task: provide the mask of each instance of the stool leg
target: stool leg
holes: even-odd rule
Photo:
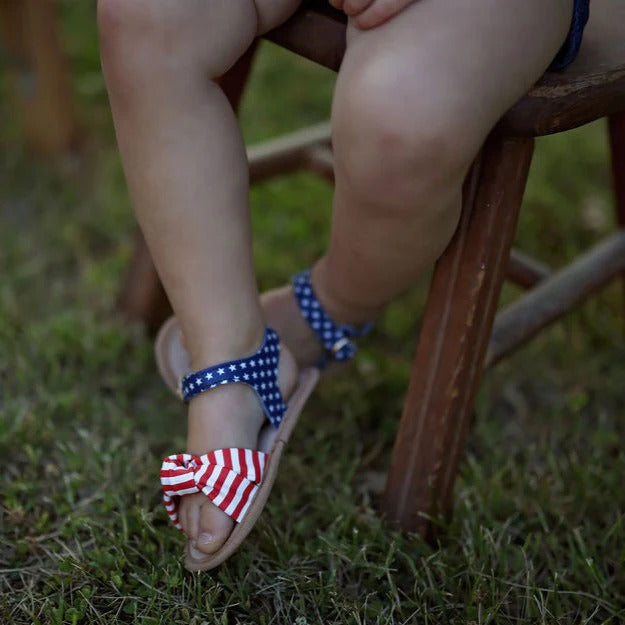
[[[141,233],[137,228],[131,262],[118,301],[118,307],[127,319],[144,322],[150,331],[155,331],[171,311],[171,307],[154,266],[148,248]],[[227,74],[220,79],[220,83],[234,110],[238,110],[247,79],[250,73],[254,56],[257,46],[256,41]]]
[[[141,230],[137,227],[135,231],[132,256],[130,262],[118,300],[118,306],[125,318],[131,321],[140,321],[145,325],[150,333],[155,332],[171,312],[169,301],[156,271],[149,251]]]
[[[617,222],[620,229],[625,229],[625,111],[609,117],[608,122],[610,140],[613,176],[615,194]],[[623,293],[624,314],[625,316],[625,274],[622,275]]]
[[[388,520],[402,529],[428,535],[432,528],[428,519],[447,510],[459,462],[464,449],[474,399],[505,273],[533,150],[533,139],[502,139],[491,135],[466,180],[461,221],[451,243],[437,264],[431,286],[410,382],[393,453],[383,504],[383,512]]]
[[[62,51],[56,27],[56,9],[54,0],[0,0],[0,35],[7,53],[9,72],[10,93],[21,118],[21,123],[25,141],[30,149],[43,156],[59,156],[78,148],[82,134],[75,113],[67,63]]]

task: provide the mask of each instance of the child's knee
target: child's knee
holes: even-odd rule
[[[387,210],[406,211],[422,206],[424,197],[437,198],[439,193],[448,193],[451,188],[459,189],[467,169],[479,146],[480,140],[470,136],[464,127],[463,112],[452,105],[440,106],[437,95],[430,92],[427,77],[413,85],[392,67],[374,63],[350,74],[337,89],[333,113],[333,136],[337,174],[349,186],[350,191]]]
[[[256,32],[256,13],[253,1],[225,2],[220,0],[128,0],[98,0],[98,21],[102,61],[109,83],[120,83],[121,88],[140,87],[141,80],[167,79],[167,73],[201,71],[204,76],[215,78],[226,72],[250,45]]]

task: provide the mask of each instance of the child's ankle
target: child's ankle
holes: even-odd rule
[[[311,278],[314,291],[324,309],[336,324],[347,324],[359,327],[365,326],[379,316],[383,310],[383,306],[375,307],[368,306],[358,301],[352,301],[344,296],[336,287],[327,266],[326,258],[322,257],[313,268]]]
[[[239,327],[235,323],[231,323],[226,327],[218,330],[208,331],[202,337],[195,340],[185,340],[187,347],[190,351],[193,370],[197,371],[220,363],[249,356],[256,352],[262,345],[265,333],[265,326],[261,323],[253,325],[249,324]]]

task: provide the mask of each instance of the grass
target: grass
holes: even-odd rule
[[[87,160],[78,166],[36,162],[24,153],[11,126],[3,129],[0,157],[0,417],[0,621],[3,625],[30,624],[292,623],[302,625],[321,623],[619,623],[625,621],[625,466],[624,353],[621,289],[613,286],[484,377],[476,409],[476,419],[455,491],[453,518],[444,522],[439,543],[430,547],[417,536],[393,534],[381,524],[375,510],[381,475],[388,463],[419,324],[426,281],[390,307],[351,371],[325,382],[305,412],[266,511],[241,552],[212,574],[190,575],[181,566],[182,537],[167,524],[156,477],[161,457],[184,444],[184,412],[156,377],[150,341],[141,328],[125,325],[115,311],[115,299],[131,250],[132,221],[98,65],[92,4],[63,1],[63,21],[82,116],[91,136]],[[612,228],[606,143],[602,124],[539,142],[517,241],[525,249],[557,265]],[[293,271],[311,262],[324,246],[328,228],[330,190],[324,183],[305,174],[255,187],[252,193],[256,261],[263,288],[281,284]],[[252,142],[326,117],[333,76],[268,46],[263,52],[242,114],[245,136]],[[11,115],[5,97],[0,102],[4,119]],[[508,286],[502,299],[509,301],[517,292]]]

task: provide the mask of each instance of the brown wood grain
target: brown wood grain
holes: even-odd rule
[[[46,156],[56,156],[78,148],[82,134],[75,111],[67,62],[62,52],[56,28],[54,0],[0,0],[0,35],[7,53],[10,91],[27,146],[36,153]]]
[[[620,228],[625,230],[625,111],[610,116],[608,122],[608,132],[610,141],[613,182],[615,199],[616,217],[617,224]],[[625,320],[625,270],[621,275],[621,279],[623,295],[623,317]]]
[[[612,159],[612,169],[615,198],[617,223],[621,228],[625,228],[625,109],[624,111],[610,116],[608,122],[608,127]]]
[[[126,319],[143,323],[150,332],[155,332],[171,312],[171,307],[168,299],[155,268],[147,245],[139,227],[136,227],[132,255],[118,299],[118,308]]]
[[[247,153],[250,170],[250,179],[252,183],[263,181],[275,176],[287,174],[302,169],[312,169],[310,162],[311,155],[315,149],[324,146],[329,146],[331,130],[329,123],[324,122],[313,126],[290,133],[249,148]]]
[[[508,262],[507,273],[507,279],[521,287],[526,288],[530,288],[534,286],[551,275],[551,269],[545,264],[525,254],[519,250],[513,249],[512,248]]]
[[[463,452],[476,390],[515,230],[533,147],[532,139],[503,139],[490,137],[473,167],[465,188],[462,217],[454,238],[437,264],[431,285],[406,400],[395,443],[383,505],[384,516],[404,530],[425,532],[430,526],[428,519],[447,509],[460,459]]]
[[[567,130],[625,109],[625,0],[592,0],[589,20],[578,58],[563,72],[546,74],[528,94],[514,106],[502,120],[500,127],[505,134],[524,136],[538,136]]]
[[[334,10],[326,3],[320,2],[305,2],[300,10],[281,26],[267,34],[265,38],[288,50],[315,62],[334,71],[338,71],[346,49],[346,18],[344,14]]]
[[[546,279],[498,315],[493,330],[486,360],[486,367],[492,366],[537,335],[539,331],[556,321],[620,274],[625,271],[625,231],[620,231],[603,240],[590,250],[579,256],[569,265]]]
[[[499,123],[499,130],[506,136],[539,136],[567,130],[625,109],[625,0],[592,0],[591,15],[579,55],[575,62],[563,72],[545,74],[528,94],[512,107]],[[345,49],[345,16],[338,12],[329,10],[317,2],[303,4],[302,8],[285,24],[267,35],[268,39],[300,55],[335,71],[339,69]]]

